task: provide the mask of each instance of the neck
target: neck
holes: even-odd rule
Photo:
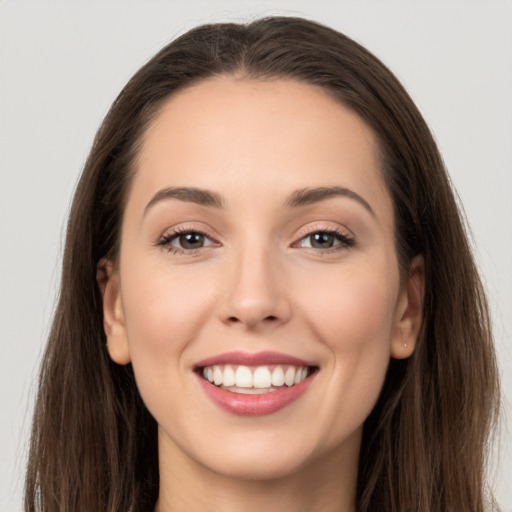
[[[201,465],[188,457],[175,446],[170,451],[175,452],[163,454],[160,447],[160,492],[155,512],[176,512],[186,510],[200,510],[206,512],[253,512],[264,510],[268,512],[286,511],[291,512],[355,512],[355,505],[359,448],[360,443],[353,443],[340,447],[287,475],[271,479],[244,479],[223,475]],[[355,435],[361,437],[359,431]]]

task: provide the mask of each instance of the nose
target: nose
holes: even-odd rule
[[[239,325],[248,330],[266,330],[284,324],[291,318],[291,305],[286,292],[285,279],[275,259],[267,251],[254,251],[246,250],[231,261],[226,273],[225,290],[219,306],[221,320],[230,325]]]

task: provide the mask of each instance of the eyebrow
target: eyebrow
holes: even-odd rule
[[[292,208],[296,208],[307,205],[316,203],[334,197],[345,197],[356,201],[364,207],[371,215],[375,217],[375,213],[367,201],[352,190],[342,187],[336,186],[328,187],[306,188],[295,191],[291,194],[285,202],[285,206]],[[170,199],[176,199],[181,201],[194,203],[203,206],[218,208],[223,208],[223,202],[221,196],[214,192],[194,187],[168,187],[157,192],[148,203],[145,207],[144,216],[150,208],[159,202]]]
[[[343,187],[333,186],[330,187],[306,188],[293,192],[286,202],[286,206],[293,208],[311,204],[334,197],[345,197],[356,201],[360,204],[375,218],[375,213],[368,202],[362,197],[353,191]]]
[[[216,193],[203,189],[192,187],[168,187],[157,192],[145,207],[144,215],[148,210],[158,202],[169,199],[176,199],[182,201],[189,202],[204,206],[219,208],[223,208],[223,203],[221,197]]]

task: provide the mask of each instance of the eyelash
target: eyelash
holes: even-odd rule
[[[207,239],[213,242],[211,245],[218,243],[210,236],[201,230],[186,228],[176,228],[171,232],[162,236],[157,245],[166,249],[170,253],[177,255],[192,255],[201,249],[209,246],[204,246],[200,248],[192,249],[186,249],[178,247],[172,245],[172,241],[179,237],[183,235],[192,234],[202,236]]]
[[[170,253],[174,255],[191,255],[195,254],[201,249],[218,243],[206,233],[197,229],[183,228],[177,228],[162,237],[156,245],[166,249]],[[335,237],[340,243],[332,247],[324,249],[311,247],[304,247],[311,250],[316,254],[331,254],[355,246],[355,239],[338,228],[332,229],[318,228],[316,227],[302,234],[301,238],[293,244],[293,247],[301,247],[300,243],[308,238],[316,234],[323,234]],[[175,239],[183,235],[189,235],[187,234],[199,235],[211,241],[209,245],[193,249],[187,249],[174,246],[172,243]]]
[[[340,242],[339,244],[329,248],[323,249],[319,248],[307,247],[304,248],[311,250],[316,254],[321,254],[325,255],[335,253],[347,249],[349,249],[355,246],[355,241],[353,237],[340,229],[341,228],[324,228],[316,226],[303,233],[300,239],[292,245],[296,246],[308,238],[316,234],[323,234],[332,236]]]

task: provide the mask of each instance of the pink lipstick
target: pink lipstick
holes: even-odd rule
[[[280,410],[298,399],[308,388],[318,370],[318,366],[308,361],[284,354],[269,351],[256,353],[234,352],[222,354],[202,360],[195,367],[196,375],[203,390],[210,399],[218,406],[229,413],[241,416],[254,416],[271,414]]]
[[[236,351],[222,354],[205,359],[197,363],[195,367],[204,367],[223,364],[230,364],[251,366],[280,364],[296,366],[315,366],[315,364],[296,357],[280,353],[269,351],[254,353]]]

